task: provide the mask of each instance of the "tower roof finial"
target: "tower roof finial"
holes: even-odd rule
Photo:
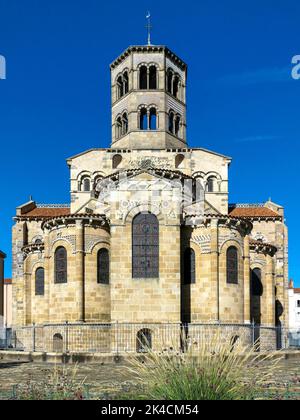
[[[151,31],[152,27],[151,22],[151,13],[152,12],[148,11],[146,16],[147,22],[146,29],[147,27],[148,35],[148,44],[149,46],[153,45],[151,43]]]

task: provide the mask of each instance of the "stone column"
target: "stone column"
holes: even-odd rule
[[[52,285],[54,282],[54,278],[50,268],[51,249],[50,248],[50,233],[46,228],[44,238],[44,262],[45,278],[44,276],[45,284],[44,282],[45,289],[45,293],[44,297],[46,304],[45,318],[46,323],[51,321],[50,317],[51,297],[51,289]],[[54,274],[54,270],[52,270],[53,272]]]
[[[147,130],[151,129],[150,128],[150,110],[147,110]]]
[[[3,254],[3,257],[0,251],[0,317],[4,317],[4,293],[5,295],[4,288],[4,260],[5,258]],[[1,328],[1,324],[0,322],[0,326]],[[1,323],[1,318],[0,321]]]
[[[148,66],[147,73],[147,90],[149,90],[150,86],[150,70]]]
[[[250,314],[250,254],[249,235],[246,235],[244,239],[244,322],[245,324],[249,324],[251,323]]]
[[[76,287],[78,287],[78,293],[77,291],[78,300],[77,305],[78,303],[78,308],[79,322],[85,322],[85,275],[84,270],[85,272],[84,263],[84,222],[81,220],[77,220],[76,223]]]
[[[12,276],[13,278],[13,325],[16,326],[24,326],[26,321],[26,302],[25,297],[24,260],[22,249],[26,242],[25,233],[26,223],[19,222],[13,227],[12,244],[13,270]]]
[[[33,277],[31,280],[31,275],[28,271],[28,268],[26,262],[24,264],[25,271],[24,272],[24,286],[25,296],[24,294],[25,300],[25,321],[24,325],[31,325],[32,323],[32,289],[31,285],[34,281]]]
[[[211,298],[212,320],[215,321],[220,321],[220,301],[219,278],[219,264],[218,229],[218,220],[214,218],[211,222],[211,288],[212,286]]]
[[[268,326],[274,327],[275,325],[275,286],[273,268],[273,259],[270,255],[266,255],[266,271],[265,276],[266,298],[266,322]]]

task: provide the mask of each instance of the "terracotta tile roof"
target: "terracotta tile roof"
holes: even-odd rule
[[[300,294],[300,288],[294,288],[294,293],[296,294]]]
[[[5,279],[4,280],[4,284],[7,285],[13,284],[12,283],[12,279],[7,279],[9,278]]]
[[[254,207],[230,207],[229,210],[229,215],[233,217],[259,218],[262,217],[262,218],[267,217],[265,218],[272,217],[281,218],[281,216],[277,213],[270,209],[266,207],[258,207],[252,206]]]
[[[64,208],[36,208],[32,210],[25,214],[21,215],[25,217],[30,217],[34,218],[39,217],[44,218],[62,216],[66,215],[70,215],[70,208],[62,207]]]

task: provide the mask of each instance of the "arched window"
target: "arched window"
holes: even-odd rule
[[[179,76],[175,76],[173,80],[173,94],[177,99],[179,92],[180,80]]]
[[[116,139],[119,139],[122,135],[122,118],[120,117],[118,117],[116,121]]]
[[[84,192],[90,192],[91,188],[91,182],[89,178],[87,177],[86,176],[83,180],[83,184],[82,189]]]
[[[44,268],[39,268],[36,270],[35,277],[35,295],[38,296],[44,296]]]
[[[175,161],[175,165],[176,169],[180,168],[182,164],[183,163],[185,158],[184,155],[180,154],[176,156]]]
[[[227,283],[230,284],[238,284],[238,251],[236,247],[233,246],[228,248],[227,253]]]
[[[98,184],[103,178],[103,176],[99,175],[97,175],[94,180],[93,187],[94,191],[95,190]]]
[[[110,263],[109,252],[107,249],[103,248],[104,249],[100,249],[97,255],[97,280],[98,284],[103,284],[108,285],[110,281]]]
[[[147,90],[148,88],[148,70],[146,66],[141,66],[140,69],[140,73],[139,77],[140,83],[140,90]]]
[[[216,180],[216,178],[214,177],[209,177],[207,181],[207,192],[211,193],[215,192]]]
[[[180,134],[181,120],[180,116],[177,116],[175,120],[175,134],[178,138]]]
[[[148,115],[147,110],[146,108],[142,108],[140,112],[140,130],[148,130]]]
[[[171,94],[172,94],[173,84],[173,73],[171,69],[170,68],[167,72],[167,92]]]
[[[126,71],[123,76],[124,95],[126,95],[129,91],[129,79],[128,72]]]
[[[123,98],[124,93],[124,89],[123,78],[122,76],[119,76],[117,80],[117,97],[119,100],[122,96]]]
[[[191,284],[195,284],[196,282],[196,263],[195,252],[192,248],[188,248],[185,250],[184,257],[184,284],[188,285]]]
[[[157,113],[155,108],[151,108],[150,111],[149,120],[150,118],[149,125],[150,130],[157,130]]]
[[[203,181],[201,178],[196,177],[193,182],[193,187],[192,185],[193,191],[193,202],[199,202],[201,199],[201,202],[204,198],[204,194]]]
[[[143,213],[135,217],[132,223],[132,262],[133,278],[143,279],[144,278],[159,278],[159,223],[156,215]]]
[[[113,169],[117,169],[120,165],[122,161],[122,156],[120,155],[114,155],[113,158],[112,163]]]
[[[122,117],[122,135],[126,135],[128,132],[128,117],[127,113],[124,113]]]
[[[62,353],[64,349],[64,344],[63,337],[62,335],[58,333],[53,336],[53,352],[56,353]]]
[[[64,247],[60,247],[56,249],[55,254],[55,283],[58,284],[62,284],[67,283],[67,252],[65,248]]]
[[[147,130],[157,130],[158,128],[158,118],[157,111],[155,107],[148,109],[144,107],[140,109],[139,114],[139,124],[140,130],[146,131]]]
[[[128,73],[126,70],[124,73],[117,78],[116,86],[117,92],[117,99],[119,99],[121,98],[129,92],[129,78]]]
[[[148,351],[152,349],[152,333],[150,329],[141,329],[137,334],[137,353],[145,353],[150,352]]]
[[[150,66],[149,73],[149,89],[152,90],[156,90],[157,88],[157,70],[156,66]]]
[[[170,112],[169,117],[169,132],[173,134],[174,134],[174,120],[175,116],[173,112]]]

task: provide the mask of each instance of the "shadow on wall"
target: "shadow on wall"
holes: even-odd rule
[[[251,321],[253,322],[257,325],[261,325],[261,314],[262,310],[261,306],[261,302],[264,291],[263,285],[262,282],[262,273],[260,269],[258,268],[254,268],[256,269],[251,270]]]

